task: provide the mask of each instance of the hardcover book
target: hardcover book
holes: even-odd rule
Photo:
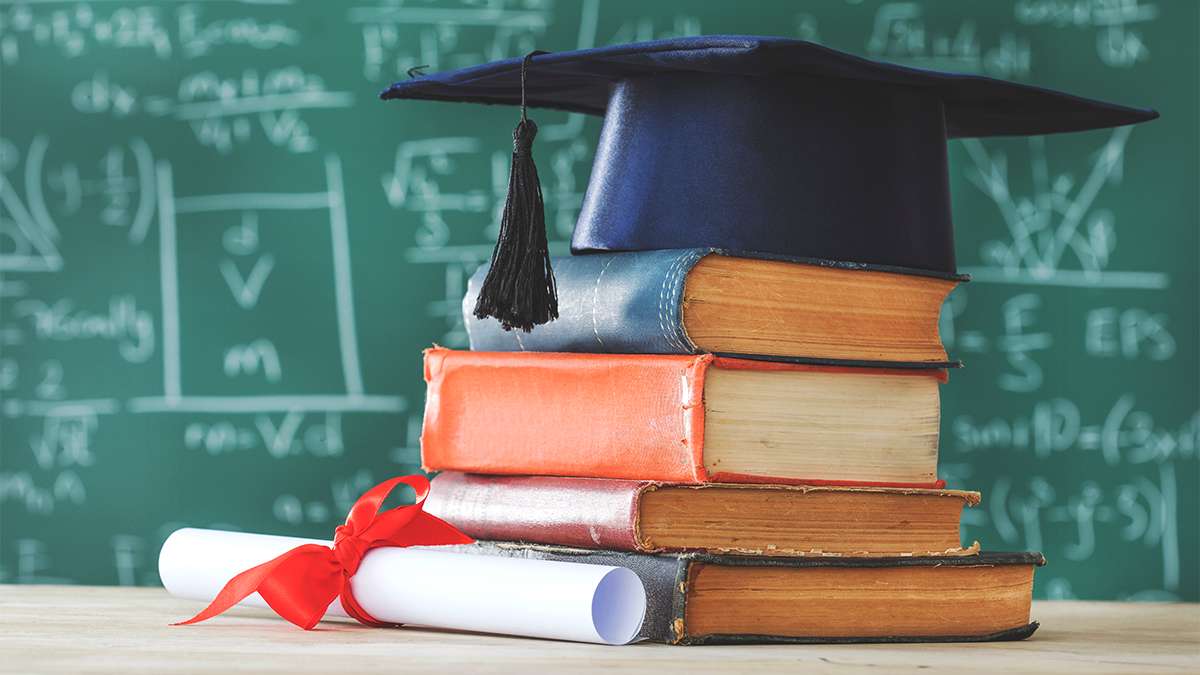
[[[793,642],[800,643],[856,642],[974,642],[1025,639],[1039,627],[1030,617],[1034,569],[1046,562],[1040,553],[984,553],[965,557],[902,557],[890,558],[808,557],[802,558],[725,556],[694,553],[656,555],[489,542],[452,547],[466,553],[563,561],[627,567],[640,576],[647,592],[647,608],[640,638],[673,644]]]
[[[625,551],[649,552],[694,550],[737,555],[817,556],[969,555],[978,552],[978,544],[962,548],[959,522],[962,508],[979,504],[978,492],[888,488],[712,484],[703,486],[664,485],[645,481],[527,476],[491,476],[445,472],[434,479],[424,509],[476,539],[517,541]]]
[[[916,487],[939,487],[936,476],[939,410],[938,388],[946,371],[830,367],[724,358],[711,356],[629,355],[454,351],[435,347],[425,352],[426,405],[421,443],[424,469],[492,474],[577,476],[683,483],[717,482],[886,484]]]
[[[902,273],[893,268],[844,263],[737,257],[710,248],[607,253],[553,258],[559,304],[559,319],[527,332],[504,330],[495,318],[478,319],[473,312],[487,266],[474,273],[463,301],[463,313],[472,351],[520,351],[687,354],[704,352],[820,363],[883,364],[938,368],[951,366],[937,330],[941,303],[963,277],[922,273]]]

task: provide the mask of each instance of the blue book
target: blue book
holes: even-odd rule
[[[715,353],[719,355],[833,365],[871,365],[897,367],[944,368],[960,364],[949,361],[938,333],[938,319],[943,300],[965,276],[884,266],[768,256],[699,248],[561,256],[553,259],[559,299],[559,319],[528,331],[506,331],[494,318],[478,319],[472,313],[487,266],[473,274],[462,306],[471,350],[667,354]]]

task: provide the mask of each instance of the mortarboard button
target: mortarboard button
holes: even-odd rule
[[[980,76],[930,71],[871,61],[807,42],[771,37],[703,36],[556,53],[500,61],[396,83],[380,97],[520,105],[604,115],[605,120],[584,201],[572,240],[573,253],[702,247],[907,268],[945,274],[956,272],[945,143],[950,138],[1047,134],[1112,127],[1156,119],[1158,113]],[[522,87],[523,62],[530,72]]]

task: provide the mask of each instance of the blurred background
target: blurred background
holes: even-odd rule
[[[1035,138],[953,141],[950,150],[959,266],[975,278],[947,301],[940,330],[951,354],[967,363],[943,390],[941,471],[952,487],[982,490],[983,504],[965,514],[967,535],[992,550],[1041,549],[1050,562],[1038,575],[1038,597],[1101,599],[1200,599],[1198,236],[1200,4],[1162,0],[1091,0],[734,2],[511,0],[379,2],[167,2],[0,0],[0,582],[155,584],[157,550],[170,530],[183,525],[327,537],[362,490],[391,475],[417,472],[423,395],[420,351],[432,343],[465,348],[459,303],[468,275],[489,255],[507,178],[515,109],[377,101],[377,92],[418,65],[431,72],[517,55],[702,33],[749,33],[800,38],[899,64],[982,74],[1160,110],[1163,119],[1137,127]],[[541,132],[535,147],[555,249],[563,253],[587,182],[599,119],[536,110]]]

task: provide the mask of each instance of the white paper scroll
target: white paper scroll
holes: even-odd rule
[[[365,556],[351,583],[355,598],[368,614],[381,622],[617,645],[633,641],[641,626],[647,601],[641,580],[627,568],[457,553],[428,548],[385,548],[371,549]],[[329,542],[289,537],[186,528],[174,532],[163,545],[158,562],[161,581],[171,595],[209,603],[231,577],[301,544],[316,543],[329,546]],[[243,605],[266,607],[257,592],[244,600]],[[325,616],[347,616],[336,599]]]

